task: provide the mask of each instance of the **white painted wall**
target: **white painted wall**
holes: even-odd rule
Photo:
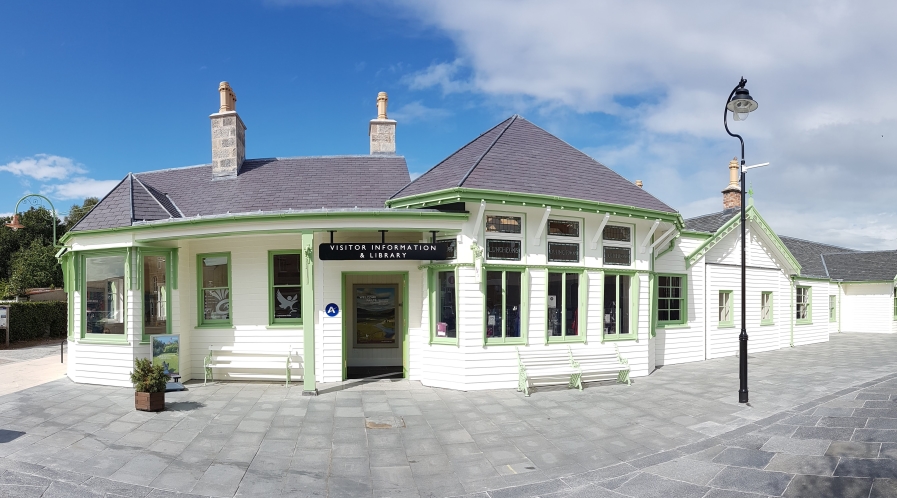
[[[843,293],[843,300],[841,308],[842,316],[841,326],[843,332],[893,333],[895,329],[893,314],[893,283],[849,283],[842,285]]]
[[[811,290],[811,305],[810,309],[811,323],[807,324],[798,323],[795,318],[793,333],[793,345],[797,346],[828,341],[829,337],[828,294],[830,285],[828,281],[810,280],[796,278],[795,286],[809,286]]]

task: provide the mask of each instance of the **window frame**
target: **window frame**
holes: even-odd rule
[[[144,271],[144,258],[147,256],[162,256],[166,258],[165,270],[166,286],[168,297],[166,304],[166,311],[168,319],[166,321],[166,331],[164,335],[168,335],[172,334],[172,291],[177,289],[176,278],[176,261],[178,253],[177,248],[160,250],[139,248],[137,260],[138,272],[138,291],[141,296],[141,343],[149,343],[152,336],[163,334],[146,334],[145,312],[145,292],[144,288],[146,281]]]
[[[305,290],[305,285],[301,283],[305,275],[302,258],[305,257],[301,248],[294,249],[268,250],[268,326],[283,326],[290,328],[303,324],[302,307],[302,294]],[[275,305],[274,264],[274,258],[279,255],[295,255],[299,256],[300,285],[282,285],[277,287],[300,287],[300,297],[297,304],[300,309],[300,318],[275,318]],[[230,260],[228,270],[230,273]]]
[[[458,320],[459,312],[458,313],[459,278],[458,267],[452,268],[431,268],[428,273],[430,321],[430,339],[429,344],[436,344],[458,346],[459,342],[458,338],[459,334]],[[454,338],[444,337],[438,337],[437,332],[437,308],[440,304],[437,294],[439,292],[438,283],[438,274],[442,272],[450,272],[454,275],[455,281],[454,294],[455,306],[456,334]]]
[[[197,323],[196,328],[209,328],[213,329],[232,328],[233,324],[234,306],[232,271],[232,260],[230,252],[216,252],[214,253],[201,253],[196,255],[196,263],[197,299],[196,303],[197,313]],[[204,319],[204,289],[202,279],[202,259],[212,257],[226,257],[227,259],[228,294],[230,302],[230,310],[228,319],[224,320],[218,319]],[[222,287],[208,288],[211,289],[218,289]]]
[[[616,268],[633,268],[635,264],[636,254],[635,250],[636,230],[635,224],[631,223],[609,221],[602,229],[601,240],[601,262],[602,266],[608,266]],[[605,256],[605,247],[610,247],[625,248],[629,249],[629,265],[622,265],[607,263],[607,259]],[[605,240],[604,235],[604,230],[611,226],[626,227],[630,228],[630,242]]]
[[[683,325],[687,323],[688,303],[688,295],[687,274],[663,273],[657,273],[654,280],[655,286],[655,300],[656,322],[657,326],[662,327],[669,325]],[[666,299],[677,299],[681,302],[680,309],[680,320],[660,320],[659,316],[660,308],[660,277],[677,277],[681,279],[680,298],[663,298]]]
[[[717,317],[717,328],[735,328],[734,317],[734,293],[732,290],[722,289],[718,289],[718,299],[717,308],[718,312]],[[728,313],[730,320],[726,321],[720,319],[719,311],[721,309],[719,297],[723,295],[728,295],[727,305]]]
[[[484,263],[496,265],[521,265],[525,264],[526,258],[526,214],[522,213],[502,212],[488,211],[484,213],[483,226],[483,253]],[[520,258],[515,260],[513,259],[497,259],[489,258],[489,239],[498,240],[520,241]],[[487,228],[487,222],[488,216],[500,216],[520,218],[521,230],[519,234],[495,232],[489,232]]]
[[[797,285],[795,291],[795,324],[812,324],[812,286]],[[805,289],[807,292],[807,297],[805,305],[806,307],[806,314],[805,318],[799,318],[800,308],[800,302],[799,298],[801,289]]]
[[[483,315],[484,320],[482,332],[484,345],[528,345],[529,295],[529,271],[527,267],[508,265],[484,265],[482,269],[483,275],[481,287],[483,298]],[[487,291],[488,280],[486,276],[489,271],[502,271],[502,338],[487,337],[488,322]],[[507,272],[517,272],[521,274],[520,337],[508,339],[504,334],[504,326],[507,322],[506,317],[507,308],[505,304],[507,291]]]
[[[80,295],[79,309],[80,307],[79,342],[88,342],[122,344],[130,343],[128,336],[129,329],[128,324],[129,317],[128,308],[129,304],[128,293],[131,287],[131,280],[132,248],[128,248],[78,252],[78,260],[79,264],[78,273],[79,282],[77,287]],[[124,258],[122,314],[123,334],[100,334],[87,332],[87,268],[87,258],[108,257],[111,256],[120,256]]]
[[[897,321],[897,285],[896,283],[893,289],[893,310],[894,320]]]
[[[761,291],[760,322],[761,326],[768,325],[774,325],[775,318],[774,311],[774,295],[773,291]],[[765,296],[768,296],[768,304],[770,319],[763,319],[763,307],[764,305],[763,300]]]
[[[545,251],[546,261],[548,265],[558,266],[583,264],[584,259],[583,246],[585,224],[583,218],[559,216],[551,216],[546,220],[545,231]],[[578,259],[575,261],[552,261],[550,258],[550,245],[553,243],[574,244],[578,246]],[[550,225],[551,221],[570,222],[574,222],[578,224],[579,228],[579,235],[574,237],[573,236],[553,235],[550,234]]]
[[[545,324],[546,344],[553,343],[582,343],[587,342],[587,334],[588,330],[587,321],[588,278],[585,270],[563,269],[553,270],[549,268],[546,274],[545,297],[546,308]],[[549,292],[548,278],[551,273],[559,274],[563,275],[562,280],[561,302],[557,304],[562,308],[561,319],[561,336],[551,336],[548,324],[549,319],[548,312],[548,300]],[[566,285],[566,274],[578,274],[578,294],[577,327],[578,335],[572,336],[566,336],[566,306],[565,306],[567,290]]]
[[[638,317],[639,305],[638,298],[640,285],[639,272],[633,271],[604,271],[600,273],[601,283],[600,299],[601,305],[601,341],[638,341]],[[620,324],[620,320],[615,321],[616,334],[606,334],[604,324],[604,281],[606,276],[630,276],[629,300],[630,304],[629,317],[629,333],[624,335],[619,332]],[[619,299],[617,299],[615,310],[619,318]],[[619,278],[616,278],[616,285],[617,293],[619,296]]]
[[[829,323],[837,323],[837,296],[830,294],[829,297]]]

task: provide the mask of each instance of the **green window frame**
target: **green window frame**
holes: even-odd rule
[[[430,344],[458,345],[458,276],[457,267],[447,269],[430,269],[428,277],[429,287],[430,326]]]
[[[795,294],[795,313],[796,323],[801,324],[808,324],[812,323],[812,288],[808,286],[797,286]]]
[[[147,320],[149,316],[147,309],[147,301],[152,302],[152,298],[156,296],[157,302],[164,300],[165,304],[165,334],[172,334],[172,290],[177,288],[176,279],[177,249],[163,250],[152,250],[138,249],[138,283],[139,292],[142,297],[141,342],[146,343],[150,341],[150,337],[157,334],[147,333]],[[164,287],[160,287],[157,296],[148,295],[147,284],[153,285],[152,280],[146,277],[146,257],[165,257],[164,280]]]
[[[268,274],[269,278],[268,295],[269,325],[285,325],[291,327],[303,324],[302,311],[302,279],[304,275],[302,265],[303,254],[300,248],[291,250],[280,250],[268,251]],[[295,256],[299,274],[298,283],[277,283],[278,266],[275,262],[278,256]],[[276,317],[276,312],[278,308],[284,309],[292,303],[290,309],[299,313],[299,317]],[[296,289],[300,289],[295,301],[291,301],[289,296],[278,293],[278,289]]]
[[[638,336],[638,315],[639,305],[638,300],[639,274],[635,272],[603,272],[602,277],[601,307],[602,311],[602,341],[614,341],[637,340]],[[625,292],[621,291],[628,285],[628,290]],[[614,294],[609,294],[612,289]]]
[[[829,295],[829,323],[833,323],[837,321],[837,295]]]
[[[128,292],[131,286],[132,252],[130,248],[117,250],[87,251],[79,253],[78,258],[80,265],[78,276],[79,280],[80,306],[80,329],[79,334],[82,342],[110,343],[124,344],[128,343],[128,322],[129,318],[128,307]],[[118,278],[106,278],[106,283],[103,287],[103,295],[97,297],[96,287],[89,289],[88,274],[91,270],[90,260],[103,259],[107,260],[104,264],[108,264],[110,258],[123,258],[123,275]],[[98,314],[109,313],[120,313],[120,320],[116,320],[108,326],[104,323],[105,319],[97,319]],[[121,332],[116,332],[117,325],[121,325]],[[93,332],[100,329],[103,332]],[[109,306],[114,309],[108,311]],[[90,312],[90,320],[87,319]]]
[[[723,328],[734,327],[733,300],[733,290],[719,290],[718,297],[718,328]]]
[[[197,254],[197,265],[196,269],[197,287],[197,328],[228,328],[232,327],[233,319],[233,309],[232,280],[231,276],[232,268],[231,252],[225,252],[223,253],[211,253]],[[214,258],[226,258],[225,263],[227,267],[226,273],[227,277],[227,285],[225,286],[210,284],[208,280],[204,282],[203,278],[204,260]],[[219,300],[219,304],[225,300],[228,300],[228,310],[227,319],[205,318],[205,301],[204,296],[207,291],[211,293],[218,291],[212,296]],[[219,291],[226,291],[224,294]]]
[[[588,294],[588,281],[585,273],[581,271],[549,271],[547,273],[546,298],[546,343],[565,342],[585,342],[587,334],[586,318],[587,312],[586,302]],[[560,276],[560,295],[552,294],[552,275]],[[568,288],[572,282],[575,282],[576,288],[575,294],[571,295]],[[555,308],[551,307],[552,296],[554,296]],[[569,315],[571,307],[573,311],[573,316]],[[572,307],[567,304],[574,300]],[[569,333],[571,329],[575,333]]]
[[[483,282],[484,310],[484,344],[489,345],[498,344],[519,345],[527,343],[528,331],[528,273],[526,268],[520,267],[496,266],[488,266],[483,268],[484,277]],[[490,286],[500,283],[501,305],[494,303],[490,308]],[[509,274],[512,288],[519,278],[519,296],[515,296],[513,290],[509,291]]]
[[[687,323],[687,275],[681,274],[657,274],[655,279],[656,294],[657,323],[659,326],[670,325],[679,325]]]
[[[893,298],[893,303],[894,319],[897,320],[897,285],[893,290],[894,294]]]
[[[774,308],[773,291],[763,291],[761,294],[761,310],[760,314],[761,320],[761,325],[774,325]]]

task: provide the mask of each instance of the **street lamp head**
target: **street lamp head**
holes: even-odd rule
[[[22,228],[25,228],[23,224],[20,221],[19,216],[16,212],[13,217],[12,221],[5,224],[5,226],[9,227],[15,231]]]
[[[758,107],[758,103],[752,99],[747,88],[743,87],[747,80],[742,80],[742,84],[736,89],[734,94],[726,106],[728,110],[732,112],[735,121],[742,121],[747,119],[749,113],[757,109]]]

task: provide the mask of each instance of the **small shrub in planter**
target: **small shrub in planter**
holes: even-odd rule
[[[164,396],[167,384],[170,379],[170,375],[166,374],[162,365],[153,365],[152,361],[148,359],[135,359],[134,364],[134,371],[131,372],[130,379],[135,389],[135,409],[143,411],[162,411],[164,408]]]

